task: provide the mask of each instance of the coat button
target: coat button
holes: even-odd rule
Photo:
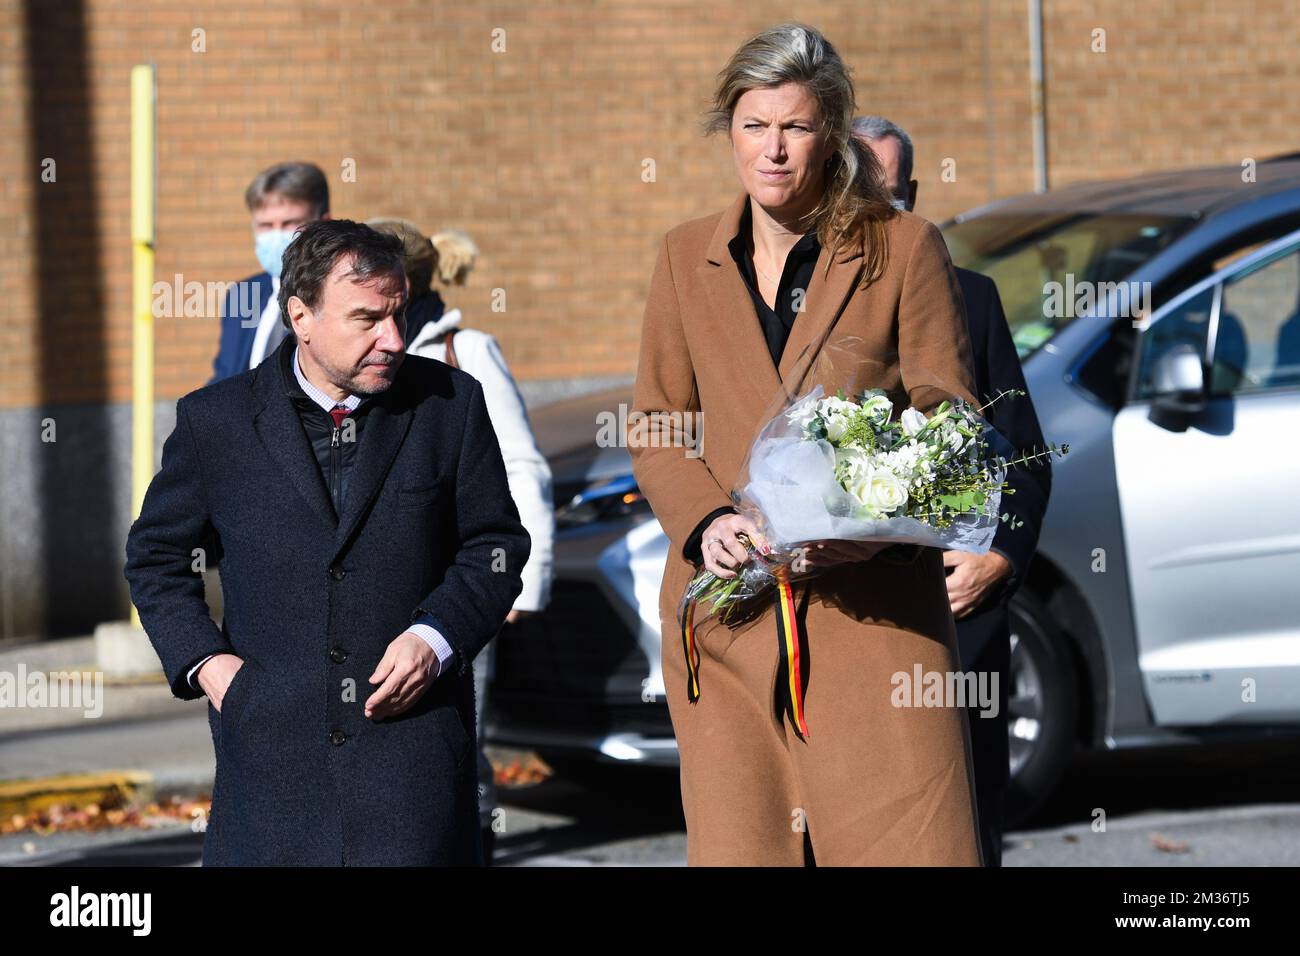
[[[328,736],[331,743],[337,746],[343,744],[347,738],[347,736],[342,730],[335,730]]]
[[[342,663],[348,658],[348,653],[345,649],[335,646],[329,653],[330,659],[336,663]]]
[[[335,565],[330,567],[328,572],[333,579],[337,581],[343,580],[346,575],[346,571],[340,566]]]

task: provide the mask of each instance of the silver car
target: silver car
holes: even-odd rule
[[[1010,821],[1020,822],[1049,795],[1076,749],[1113,749],[1300,732],[1300,452],[1292,428],[1300,428],[1300,157],[1285,157],[1247,169],[1235,166],[1176,171],[1016,197],[959,216],[942,226],[954,263],[985,273],[997,282],[1046,440],[1071,449],[1053,462],[1053,493],[1030,575],[1012,602]],[[617,763],[676,765],[676,752],[662,684],[657,596],[668,543],[633,482],[627,450],[598,440],[631,399],[623,389],[548,406],[532,414],[556,477],[558,531],[553,605],[542,617],[501,636],[486,724],[490,741],[531,748],[570,768]]]

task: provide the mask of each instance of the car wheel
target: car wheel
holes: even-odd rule
[[[1019,591],[1008,605],[1011,631],[1011,650],[1008,695],[1008,723],[1010,779],[1006,803],[1006,825],[1008,830],[1028,820],[1050,795],[1059,782],[1073,753],[1078,719],[1078,691],[1075,667],[1064,639],[1042,603],[1031,594]]]

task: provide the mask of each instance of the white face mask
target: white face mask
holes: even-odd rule
[[[255,253],[261,266],[273,277],[281,276],[283,254],[296,234],[296,230],[268,230],[255,234]]]

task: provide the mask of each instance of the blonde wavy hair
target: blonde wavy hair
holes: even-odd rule
[[[429,238],[425,236],[416,224],[406,219],[395,217],[376,217],[367,220],[365,224],[378,231],[396,236],[402,241],[403,266],[410,282],[412,298],[416,298],[430,291],[433,276],[438,266],[438,255]]]
[[[430,238],[437,253],[437,270],[440,281],[447,286],[463,286],[476,261],[479,251],[472,239],[463,230],[449,229],[437,233]]]
[[[741,96],[752,89],[776,87],[792,81],[803,85],[817,101],[823,133],[834,146],[822,199],[811,214],[821,244],[829,249],[827,268],[840,247],[860,248],[865,259],[864,285],[877,280],[884,271],[888,255],[885,222],[897,214],[884,185],[884,172],[873,151],[851,133],[856,107],[851,71],[821,32],[800,22],[788,22],[761,32],[741,45],[718,75],[712,105],[705,115],[702,128],[706,136],[722,132],[730,133],[735,105]]]

